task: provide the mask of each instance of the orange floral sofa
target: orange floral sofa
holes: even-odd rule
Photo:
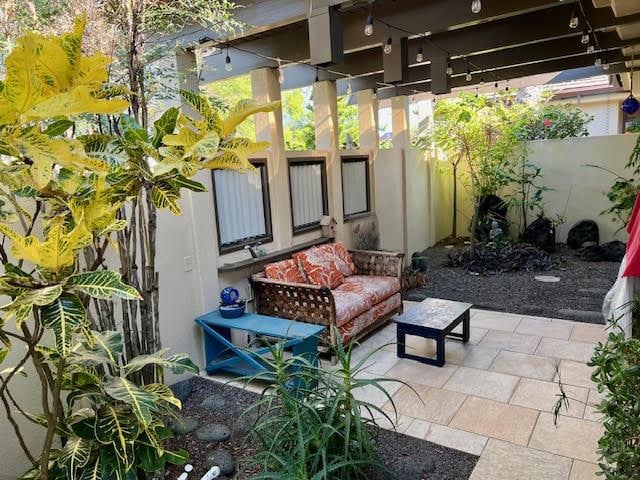
[[[348,250],[340,241],[314,247],[294,254],[293,258],[266,265],[264,271],[250,277],[257,313],[311,323],[321,324],[327,327],[320,342],[326,347],[335,344],[337,330],[345,343],[360,338],[385,323],[394,315],[402,311],[401,286],[401,276],[403,264],[403,254],[395,252]]]

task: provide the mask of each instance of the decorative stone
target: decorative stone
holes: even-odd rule
[[[416,270],[423,273],[427,271],[428,266],[426,257],[423,252],[414,252],[412,255],[411,265],[413,270]]]
[[[192,392],[193,386],[193,379],[187,379],[169,386],[173,393],[175,397],[179,399],[183,404],[187,401],[190,396]]]
[[[195,430],[199,426],[199,422],[197,418],[191,417],[179,417],[177,418],[171,418],[168,422],[168,427],[177,435],[185,435]]]
[[[618,262],[622,261],[626,251],[626,244],[618,240],[614,240],[601,245],[603,252],[604,260],[609,261],[613,261]]]
[[[226,406],[226,400],[222,397],[213,395],[204,399],[200,404],[201,407],[214,411],[218,411],[223,410]]]
[[[595,242],[596,246],[599,242],[599,229],[597,224],[595,221],[586,219],[578,222],[570,229],[567,238],[567,245],[572,248],[575,249],[582,247],[585,242]]]
[[[436,469],[436,465],[434,460],[421,454],[414,454],[412,455],[404,456],[393,465],[393,470],[398,478],[425,479],[431,478]]]
[[[598,245],[588,245],[583,247],[578,250],[578,254],[581,259],[586,261],[597,262],[604,260],[604,251],[602,247]]]
[[[208,454],[206,457],[206,465],[208,470],[214,466],[219,466],[222,475],[228,476],[232,475],[235,471],[236,465],[235,459],[229,451],[225,449],[216,449]]]
[[[548,252],[552,252],[555,250],[556,240],[556,231],[552,221],[545,217],[539,217],[527,227],[524,237],[526,242],[538,247]]]
[[[231,432],[229,428],[225,425],[216,423],[211,424],[202,426],[196,432],[196,437],[201,440],[205,442],[224,442],[230,438]]]
[[[556,283],[560,281],[560,277],[548,275],[539,275],[534,277],[536,281],[538,281],[544,283]]]

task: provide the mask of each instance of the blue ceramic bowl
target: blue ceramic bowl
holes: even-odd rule
[[[235,304],[233,305],[221,305],[219,308],[220,313],[223,318],[237,318],[242,316],[245,312],[246,304]]]

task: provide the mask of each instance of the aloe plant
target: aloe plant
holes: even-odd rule
[[[384,387],[385,383],[401,381],[384,378],[366,378],[362,374],[375,350],[358,361],[352,361],[355,342],[345,347],[341,343],[336,346],[337,367],[327,371],[317,365],[314,358],[294,356],[289,358],[281,345],[270,346],[270,359],[265,361],[270,372],[252,378],[269,380],[274,382],[262,392],[261,399],[247,410],[246,414],[257,414],[257,421],[251,433],[260,446],[259,452],[249,461],[249,465],[260,466],[261,472],[254,479],[272,479],[327,480],[376,478],[388,471],[376,451],[375,437],[377,424],[375,418],[384,418],[393,423],[391,414],[356,393],[365,388],[379,390],[387,397],[394,412],[395,408],[391,395]]]

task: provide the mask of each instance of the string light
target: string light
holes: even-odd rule
[[[589,43],[590,39],[590,37],[589,33],[587,29],[585,29],[581,37],[581,43],[585,45]]]
[[[603,61],[602,69],[606,71],[609,70],[610,66],[606,58]]]
[[[283,84],[285,80],[284,71],[281,60],[278,56],[277,60],[278,64],[278,80],[280,84]]]
[[[594,53],[595,49],[594,45],[591,43],[589,43],[587,47],[587,53],[589,54]]]
[[[377,88],[374,88],[372,94],[372,99],[377,99]]]
[[[316,69],[314,83],[318,83],[319,81],[319,71],[317,66]]]
[[[478,14],[481,12],[482,6],[481,0],[473,0],[471,6],[472,13],[477,14]]]
[[[572,29],[576,29],[579,25],[579,19],[577,13],[577,9],[575,6],[574,8],[571,15],[569,23],[569,27]]]
[[[599,56],[597,57],[596,57],[594,62],[594,66],[601,66],[602,64],[602,60]]]
[[[467,59],[467,70],[466,77],[465,77],[467,82],[469,82],[472,80],[472,76],[470,68],[470,65]]]
[[[421,39],[420,44],[417,53],[416,58],[416,62],[418,63],[422,63],[424,60],[422,44],[422,40]]]
[[[225,60],[225,69],[227,72],[231,72],[233,68],[230,56],[229,55],[229,49],[227,46],[227,52]]]
[[[348,82],[346,92],[348,96],[351,96],[353,92],[351,82]]]
[[[453,69],[451,63],[450,57],[447,57],[447,65],[446,74],[450,76],[453,74]]]
[[[509,86],[509,81],[507,80],[506,82],[505,91],[508,92],[510,87]]]
[[[365,36],[372,36],[373,34],[373,12],[372,7],[370,7],[366,22],[364,29],[364,32]]]
[[[392,50],[392,39],[390,35],[387,39],[385,44],[383,50],[385,54],[391,54]]]

